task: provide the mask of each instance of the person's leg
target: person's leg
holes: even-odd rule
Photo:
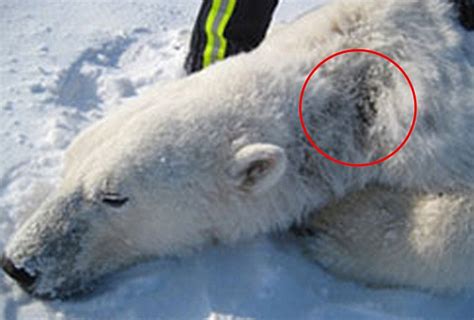
[[[278,0],[203,0],[193,31],[188,54],[185,63],[185,69],[188,74],[202,69],[217,61],[238,53],[244,51],[249,51],[258,46],[265,36]]]

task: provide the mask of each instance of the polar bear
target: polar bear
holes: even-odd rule
[[[27,291],[37,296],[65,298],[88,289],[102,275],[148,258],[182,255],[215,243],[227,244],[277,230],[285,230],[295,225],[308,232],[301,238],[304,251],[330,272],[376,286],[405,286],[435,291],[459,290],[472,284],[474,256],[474,130],[474,36],[460,25],[454,5],[444,0],[381,1],[373,0],[343,0],[308,14],[270,36],[257,50],[228,59],[186,78],[150,89],[127,106],[93,125],[80,134],[67,150],[62,183],[13,236],[5,248],[1,266]],[[304,79],[316,63],[333,52],[351,47],[368,48],[382,52],[398,61],[410,76],[418,94],[419,110],[416,128],[409,142],[395,157],[376,166],[362,168],[342,166],[326,159],[313,150],[303,135],[298,118],[297,99]],[[407,84],[393,68],[380,58],[355,53],[352,57],[339,57],[323,69],[305,96],[304,119],[322,149],[345,161],[367,162],[384,155],[402,140],[413,116],[411,95],[407,93]]]

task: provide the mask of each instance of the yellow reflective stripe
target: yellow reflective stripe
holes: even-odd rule
[[[217,32],[217,36],[219,37],[220,41],[220,47],[218,50],[217,56],[217,60],[220,60],[224,58],[225,53],[227,46],[227,41],[224,36],[224,31],[231,17],[236,4],[236,0],[228,0],[228,4],[225,12],[219,25]]]
[[[221,0],[214,0],[211,7],[207,20],[206,19],[205,29],[207,40],[206,46],[204,51],[203,60],[203,67],[208,67],[211,63],[212,54],[214,43],[214,35],[212,31],[212,28],[220,6],[221,4]]]
[[[203,67],[206,67],[216,60],[223,59],[227,45],[227,41],[224,36],[224,31],[232,15],[237,0],[225,0],[227,3],[223,13],[220,18],[220,22],[215,20],[219,14],[220,8],[222,4],[222,0],[213,0],[209,14],[207,20],[206,18],[205,30],[207,41],[203,55]],[[218,40],[218,48],[214,48],[215,46],[216,40]],[[217,52],[217,54],[213,57],[213,52]],[[217,28],[214,27],[217,21]],[[218,39],[215,38],[216,35]]]

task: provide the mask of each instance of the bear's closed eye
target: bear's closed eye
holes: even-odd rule
[[[129,201],[128,197],[124,197],[118,194],[104,194],[102,197],[102,201],[103,203],[115,208],[117,208],[121,207]]]

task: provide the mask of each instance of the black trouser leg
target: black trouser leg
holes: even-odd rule
[[[185,63],[185,69],[187,73],[192,73],[228,56],[244,51],[250,51],[259,45],[263,39],[269,26],[274,11],[279,0],[203,0],[193,31],[189,51]]]

